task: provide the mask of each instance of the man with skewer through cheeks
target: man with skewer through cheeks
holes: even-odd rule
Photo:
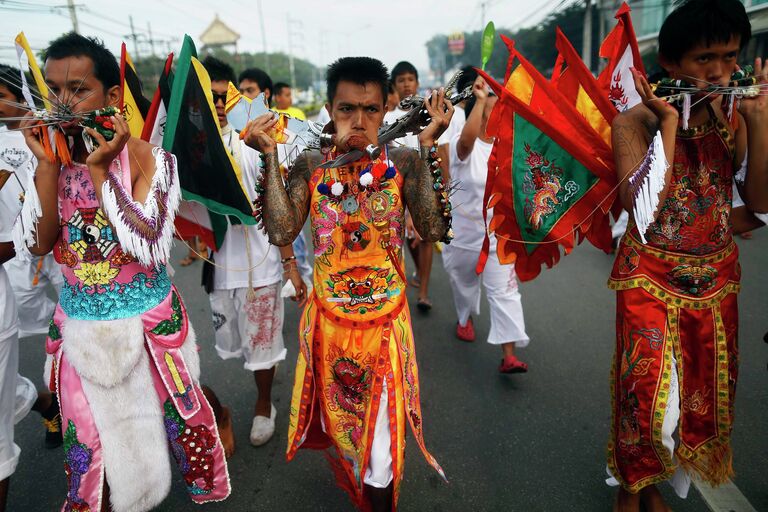
[[[63,509],[124,512],[148,511],[161,503],[172,485],[168,448],[178,463],[191,499],[199,503],[225,499],[230,492],[226,461],[211,407],[199,387],[200,364],[194,335],[183,301],[166,273],[180,191],[175,156],[130,135],[127,123],[113,108],[120,100],[119,67],[112,53],[97,40],[69,32],[54,41],[44,53],[44,75],[54,109],[41,119],[59,121],[52,129],[41,125],[34,115],[22,123],[27,144],[38,162],[33,187],[29,187],[14,237],[17,252],[43,255],[53,250],[65,278],[46,342],[46,351],[54,359],[49,384],[59,397],[64,435],[65,469],[68,487]]]
[[[331,460],[338,481],[362,510],[389,511],[395,509],[404,464],[405,424],[409,423],[415,439],[429,463],[442,475],[442,469],[425,448],[413,336],[405,291],[406,279],[403,270],[404,212],[407,207],[422,238],[432,243],[443,238],[449,228],[448,207],[437,160],[436,140],[449,124],[453,109],[441,88],[423,102],[430,120],[418,136],[421,152],[405,148],[383,151],[378,159],[365,158],[337,168],[320,168],[324,158],[319,151],[304,151],[289,170],[287,191],[279,172],[275,141],[271,136],[277,119],[268,114],[254,120],[242,130],[246,143],[263,153],[265,172],[262,218],[272,244],[283,246],[292,243],[309,215],[314,248],[314,289],[305,308],[299,328],[299,350],[289,426],[287,457],[292,460],[299,448],[333,448],[337,456]],[[385,113],[388,73],[381,61],[365,57],[347,57],[335,61],[327,71],[327,99],[336,146],[327,157],[332,158],[349,150],[378,144],[378,131]]]
[[[668,165],[654,218],[645,233],[639,233],[633,214],[619,248],[608,286],[617,291],[616,348],[612,374],[613,420],[608,453],[609,483],[620,484],[615,511],[669,510],[655,484],[669,479],[679,496],[686,497],[692,474],[713,485],[725,484],[733,474],[731,436],[734,417],[734,397],[738,372],[737,305],[740,277],[737,248],[733,240],[732,192],[734,177],[748,209],[764,213],[768,208],[768,98],[764,93],[768,69],[759,58],[753,63],[758,95],[741,97],[731,110],[732,89],[723,89],[737,70],[737,57],[752,35],[745,8],[738,0],[690,0],[679,5],[666,19],[659,32],[659,62],[671,79],[690,83],[690,116],[681,116],[675,107],[655,95],[646,78],[635,71],[635,85],[643,103],[618,115],[612,125],[613,148],[620,184],[620,200],[631,213],[636,200],[630,185],[657,131],[660,135]]]

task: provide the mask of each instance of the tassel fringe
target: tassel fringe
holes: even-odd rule
[[[721,485],[725,483],[734,476],[733,461],[733,456],[730,442],[720,443],[703,453],[698,454],[695,460],[683,459],[678,452],[679,463],[685,470],[689,474],[696,475],[709,484],[714,487]]]
[[[657,209],[659,205],[659,195],[664,188],[666,171],[669,166],[665,156],[661,134],[658,130],[644,159],[638,168],[629,179],[629,185],[632,195],[634,219],[642,242],[646,243],[645,234],[649,226],[655,221]]]
[[[689,122],[691,111],[691,94],[683,94],[682,117],[682,126],[685,131],[689,128]]]
[[[56,155],[64,166],[72,166],[72,160],[68,142],[67,138],[61,130],[55,129],[53,133],[55,144]]]
[[[124,251],[134,256],[142,265],[151,266],[166,263],[169,258],[173,237],[175,216],[179,206],[181,195],[175,157],[159,148],[153,148],[156,170],[144,205],[132,199],[123,186],[120,177],[110,172],[102,188],[102,194],[104,211],[116,230],[117,236]]]
[[[12,238],[16,253],[22,261],[30,261],[32,256],[29,250],[29,246],[37,244],[37,236],[36,231],[38,220],[42,215],[42,209],[35,185],[34,177],[35,173],[35,167],[30,161],[28,172],[28,180],[25,187],[22,207],[13,227]],[[40,130],[44,133],[48,130]]]

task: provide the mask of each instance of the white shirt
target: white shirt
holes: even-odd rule
[[[451,245],[461,248],[480,251],[484,240],[483,203],[487,178],[488,161],[490,157],[493,144],[485,142],[478,138],[475,142],[472,152],[463,161],[459,159],[457,152],[457,144],[461,133],[460,131],[451,138],[449,149],[450,153],[449,161],[452,184],[455,188],[451,198],[453,219],[452,226],[455,236]],[[496,242],[495,236],[490,235],[491,250],[495,250]],[[492,210],[488,210],[488,219],[492,218]]]
[[[458,132],[460,134],[463,127],[466,122],[466,114],[464,109],[457,105],[454,108],[454,112],[448,127],[442,135],[438,139],[438,145],[450,144],[449,143]]]
[[[396,147],[403,146],[418,150],[419,146],[418,135],[411,134],[394,140],[393,143]],[[401,117],[407,113],[407,111],[401,110],[398,106],[395,110],[386,112],[383,120],[384,124],[392,124],[400,117]]]
[[[251,273],[251,283],[254,288],[269,285],[281,281],[281,269],[279,249],[270,244],[265,233],[256,226],[247,226],[240,224],[230,224],[221,247],[215,255],[214,288],[221,290],[249,287],[249,268]],[[253,200],[256,196],[254,189],[258,173],[262,172],[259,166],[259,153],[246,145],[228,125],[221,130],[225,146],[229,146],[241,169],[243,181],[249,199]],[[249,241],[246,247],[246,235]]]
[[[25,186],[27,181],[27,167],[32,161],[32,156],[24,141],[23,135],[17,131],[8,131],[3,125],[0,129],[0,169],[18,172],[18,178]],[[11,242],[13,225],[21,209],[19,195],[23,190],[16,178],[12,175],[0,190],[0,243]],[[0,264],[0,310],[2,314],[0,318],[0,341],[4,340],[11,336],[18,331],[18,320],[14,295],[4,267]]]

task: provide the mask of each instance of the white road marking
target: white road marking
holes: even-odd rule
[[[712,512],[757,512],[755,509],[732,481],[730,481],[715,488],[703,481],[695,477],[691,480]]]

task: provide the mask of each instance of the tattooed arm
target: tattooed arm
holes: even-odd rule
[[[311,195],[309,185],[311,173],[322,160],[319,152],[307,151],[301,153],[289,171],[286,190],[279,168],[276,143],[268,133],[272,130],[278,119],[270,114],[265,114],[249,122],[244,128],[242,137],[246,144],[264,155],[264,194],[262,210],[262,218],[271,244],[280,247],[290,245],[299,234],[308,215]]]
[[[37,127],[38,122],[30,111],[21,125],[26,143],[37,160],[37,165],[34,175],[34,184],[40,205],[40,216],[37,220],[35,235],[36,243],[28,246],[30,253],[34,255],[42,256],[50,252],[53,248],[59,235],[60,225],[58,206],[58,180],[61,164],[58,158],[54,163],[50,162],[37,136],[37,131],[44,128]],[[25,188],[28,183],[24,183]]]
[[[415,229],[424,240],[434,242],[442,238],[448,227],[447,223],[442,214],[442,209],[436,192],[433,187],[433,180],[426,161],[421,159],[418,152],[409,148],[398,148],[390,151],[389,155],[404,178],[403,195],[406,205],[411,215]]]
[[[314,151],[305,151],[299,155],[294,164],[288,171],[287,188],[283,183],[278,164],[277,151],[266,154],[265,165],[265,195],[263,207],[263,219],[271,244],[279,246],[288,246],[295,240],[302,228],[308,216],[311,195],[309,187],[309,183],[312,170],[320,164],[322,160],[321,155]]]
[[[667,195],[672,174],[676,135],[679,116],[677,110],[665,101],[660,101],[653,93],[646,79],[637,72],[633,72],[636,88],[643,103],[618,115],[612,123],[612,144],[618,179],[620,181],[619,196],[623,206],[631,215],[633,210],[633,198],[629,186],[629,177],[636,171],[642,162],[657,131],[660,130],[666,159],[669,164],[665,177],[665,185],[659,196],[659,206],[663,205]]]
[[[433,189],[434,181],[431,175],[427,159],[422,159],[419,153],[411,149],[400,148],[390,152],[390,157],[404,177],[403,194],[404,200],[416,230],[423,240],[433,242],[440,240],[448,229],[448,224],[443,215],[437,192]],[[434,91],[424,102],[424,108],[429,113],[430,123],[418,134],[419,144],[423,150],[430,149],[449,125],[453,112],[453,106],[445,97],[445,92],[443,88]]]

